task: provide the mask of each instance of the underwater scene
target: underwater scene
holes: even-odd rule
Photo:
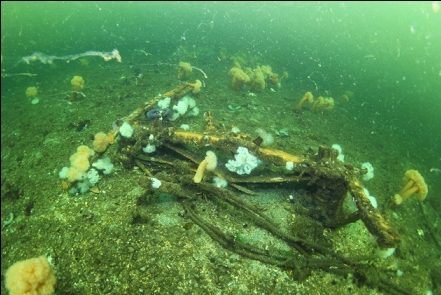
[[[441,294],[441,14],[439,1],[424,2],[1,2],[1,294],[34,294]]]

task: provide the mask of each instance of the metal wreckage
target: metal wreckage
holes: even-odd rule
[[[183,83],[174,89],[147,101],[128,116],[116,123],[126,122],[135,127],[134,135],[130,139],[120,138],[117,159],[127,168],[131,169],[136,165],[144,171],[145,175],[141,177],[140,184],[151,193],[158,192],[167,193],[175,196],[183,206],[184,216],[196,224],[216,242],[226,249],[245,257],[290,270],[295,278],[305,278],[314,270],[321,270],[343,276],[353,275],[362,284],[379,289],[389,294],[411,294],[390,280],[387,268],[381,269],[371,264],[372,256],[351,257],[335,253],[330,246],[295,234],[282,231],[276,222],[267,216],[262,208],[246,202],[236,195],[236,191],[247,194],[254,194],[247,186],[251,184],[263,184],[267,185],[285,183],[294,187],[304,182],[313,192],[308,200],[309,204],[305,210],[305,214],[319,221],[327,228],[339,228],[360,219],[375,238],[379,248],[395,248],[400,242],[400,238],[396,230],[391,227],[369,200],[359,179],[366,171],[336,160],[339,151],[326,146],[318,146],[318,152],[307,155],[293,155],[283,151],[259,146],[259,140],[254,140],[245,134],[222,131],[216,125],[214,115],[210,112],[205,113],[205,130],[202,134],[184,131],[180,128],[174,127],[162,120],[168,113],[163,109],[154,109],[160,98],[171,97],[172,104],[193,90],[193,84]],[[198,210],[198,202],[201,198],[226,204],[245,219],[286,243],[292,249],[289,253],[278,251],[274,253],[237,239],[202,217]],[[238,147],[245,147],[254,155],[275,168],[266,170],[269,174],[257,176],[235,176],[221,167],[216,168],[212,173],[225,180],[232,189],[218,187],[208,182],[195,183],[193,179],[195,168],[202,160],[198,158],[207,147],[220,152],[230,153],[236,151]],[[155,146],[161,146],[161,152],[152,157],[141,151],[148,138],[154,138]],[[353,197],[357,210],[349,215],[343,211],[343,203],[348,191]],[[288,173],[284,166],[288,162],[294,162],[295,168]],[[149,111],[154,113],[154,118],[150,123],[144,116]],[[153,179],[158,179],[161,183],[160,188],[152,188]],[[116,139],[119,132],[118,127],[113,134]]]

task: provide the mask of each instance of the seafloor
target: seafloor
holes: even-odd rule
[[[91,146],[94,133],[111,130],[113,121],[125,117],[146,101],[179,85],[175,67],[145,62],[105,62],[92,58],[87,66],[78,62],[58,63],[54,66],[33,64],[37,77],[16,76],[2,79],[1,160],[1,221],[8,220],[11,212],[14,217],[10,224],[2,226],[1,242],[2,256],[1,262],[2,274],[15,261],[43,255],[51,258],[57,279],[56,294],[384,294],[389,292],[376,289],[376,281],[368,282],[358,279],[355,273],[344,276],[321,269],[313,269],[300,277],[297,272],[246,258],[225,249],[184,216],[182,204],[173,196],[165,194],[147,194],[138,182],[144,172],[136,167],[128,170],[116,161],[113,173],[101,178],[98,184],[99,192],[70,195],[63,189],[58,173],[79,145]],[[233,125],[255,138],[258,127],[274,134],[275,142],[271,147],[295,154],[302,154],[321,145],[341,144],[346,162],[360,168],[361,163],[368,161],[375,166],[375,178],[365,183],[371,194],[377,198],[380,212],[399,233],[403,240],[394,255],[386,259],[375,258],[376,245],[361,220],[336,230],[327,229],[309,217],[302,215],[303,198],[308,195],[308,186],[296,184],[252,185],[246,186],[257,194],[252,196],[233,191],[238,197],[261,208],[284,231],[299,235],[330,248],[336,253],[350,257],[370,256],[365,263],[389,271],[380,273],[383,278],[412,294],[423,294],[427,291],[441,292],[440,257],[440,203],[434,201],[441,189],[440,174],[429,173],[432,161],[430,147],[410,143],[411,134],[396,132],[389,126],[381,123],[382,110],[372,110],[356,92],[349,103],[338,104],[330,111],[295,111],[295,105],[312,84],[289,78],[273,91],[266,89],[250,96],[247,89],[233,90],[227,73],[232,64],[228,61],[208,64],[191,61],[207,73],[207,80],[196,70],[186,80],[204,79],[205,86],[199,95],[193,95],[201,112],[197,117],[179,119],[170,125],[188,123],[193,132],[204,132],[204,112],[211,111],[217,125],[229,130]],[[198,215],[237,239],[273,252],[288,251],[289,247],[230,208],[195,193]],[[389,198],[401,188],[404,172],[411,168],[420,170],[429,185],[429,195],[422,204],[413,199],[395,209],[388,206]],[[69,103],[70,81],[74,75],[82,76],[86,82],[83,97],[79,96],[75,102]],[[34,106],[24,95],[28,86],[38,87],[40,102]],[[116,143],[105,152],[112,158],[119,152]],[[164,150],[159,148],[154,155],[159,158]],[[275,135],[280,129],[287,132],[283,136]],[[233,112],[229,106],[241,107]],[[2,294],[7,291],[2,283]]]

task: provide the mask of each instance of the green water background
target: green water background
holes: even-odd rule
[[[137,48],[163,56],[163,63],[181,44],[212,49],[215,54],[225,47],[229,52],[243,52],[251,56],[261,56],[274,67],[282,67],[291,74],[291,81],[312,79],[316,82],[319,90],[333,94],[349,89],[356,94],[359,103],[367,102],[366,107],[356,115],[369,117],[379,110],[382,115],[376,123],[389,125],[392,132],[404,133],[421,145],[431,146],[430,151],[439,152],[441,148],[433,136],[440,134],[441,118],[441,13],[435,13],[430,2],[268,2],[200,2],[196,3],[178,2],[135,2],[131,3],[85,2],[2,2],[2,54],[4,61],[1,68],[7,68],[22,57],[37,51],[50,55],[67,55],[92,50],[109,51],[116,47],[123,56]],[[202,62],[216,62],[216,54],[199,57]]]

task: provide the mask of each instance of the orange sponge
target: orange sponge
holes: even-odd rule
[[[5,284],[11,295],[25,295],[29,294],[40,295],[49,295],[54,293],[56,279],[52,271],[50,264],[44,256],[16,262],[6,271],[5,278]]]
[[[409,198],[410,196],[421,201],[425,199],[428,193],[428,189],[423,177],[417,170],[409,170],[405,172],[404,182],[404,186],[392,199],[392,204],[397,206],[401,204]]]
[[[108,135],[103,132],[100,132],[96,134],[95,135],[93,143],[93,148],[95,152],[100,152],[98,153],[104,152],[107,148],[109,144],[109,139]]]
[[[311,92],[306,92],[302,98],[298,103],[296,107],[297,110],[302,110],[303,104],[307,103],[309,104],[313,102],[313,96]]]
[[[199,164],[197,171],[193,179],[195,183],[200,183],[203,177],[205,169],[206,170],[211,171],[215,169],[217,165],[217,158],[213,151],[208,151],[207,150],[205,159]]]

